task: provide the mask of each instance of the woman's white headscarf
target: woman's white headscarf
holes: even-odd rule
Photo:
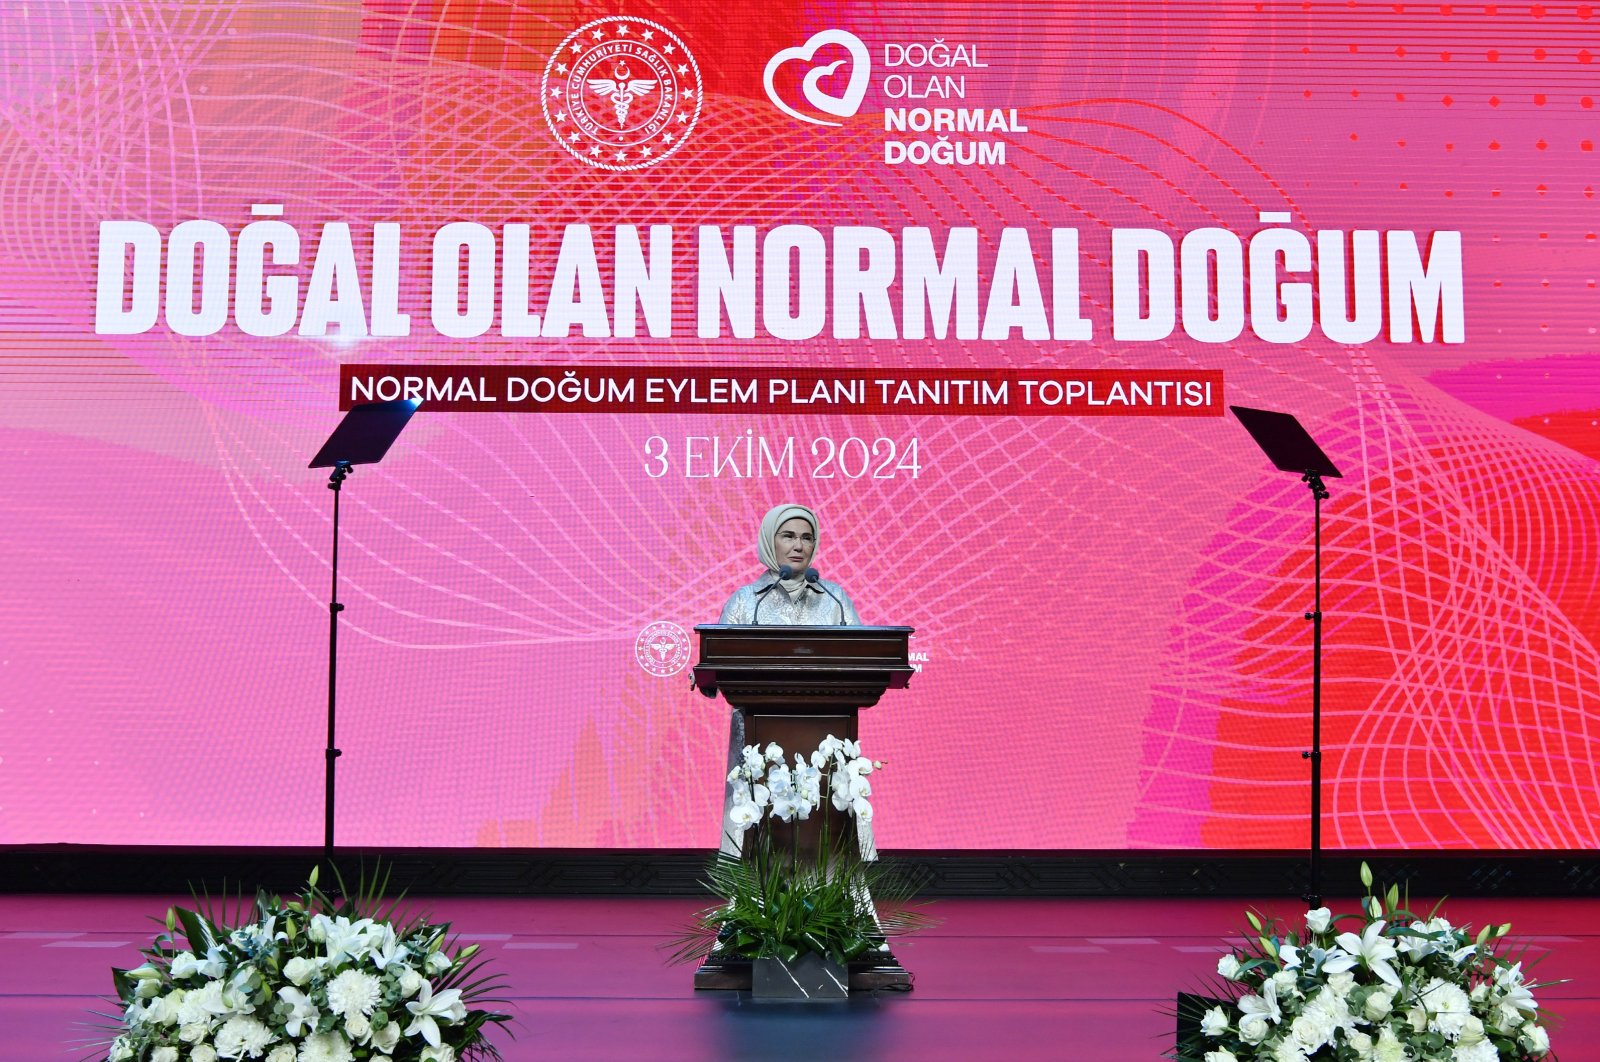
[[[777,557],[775,543],[776,534],[783,523],[791,519],[800,518],[810,523],[815,538],[820,539],[817,517],[813,511],[802,505],[787,503],[776,506],[767,512],[762,521],[758,537],[758,556],[765,568],[775,576],[782,566]],[[785,590],[792,592],[805,583],[805,572],[794,573],[791,579],[783,581]]]

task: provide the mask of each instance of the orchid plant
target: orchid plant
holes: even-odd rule
[[[902,879],[864,856],[855,830],[834,830],[835,817],[824,809],[824,792],[832,808],[857,826],[872,821],[870,776],[885,765],[862,755],[858,742],[829,735],[812,754],[794,753],[792,765],[780,745],[746,746],[727,779],[733,790],[729,818],[748,858],[719,853],[708,871],[707,885],[722,902],[696,914],[684,934],[672,942],[674,962],[695,962],[714,952],[735,959],[775,958],[791,963],[805,953],[816,953],[842,966],[883,945],[887,937],[931,925],[926,915],[903,908],[912,891]],[[796,826],[821,811],[815,855],[801,849]]]
[[[1529,982],[1522,963],[1501,952],[1511,924],[1483,926],[1476,934],[1443,918],[1437,905],[1425,918],[1407,910],[1397,887],[1374,895],[1371,869],[1363,862],[1360,875],[1367,892],[1359,913],[1335,915],[1325,906],[1308,911],[1302,928],[1247,912],[1254,938],[1219,959],[1220,999],[1180,1005],[1180,1015],[1198,1023],[1199,1030],[1180,1040],[1171,1057],[1183,1062],[1521,1062],[1548,1057],[1551,1042],[1532,991],[1554,982]]]
[[[211,1062],[248,1059],[266,1062],[445,1062],[499,1059],[499,1052],[486,1040],[486,1028],[509,1021],[507,1015],[476,1007],[502,986],[497,977],[484,974],[476,945],[459,949],[449,937],[449,924],[397,915],[396,902],[384,902],[382,880],[335,900],[319,889],[315,869],[304,891],[288,901],[260,892],[241,923],[229,927],[224,911],[172,909],[141,966],[112,972],[121,1013],[105,1049],[108,1062]]]

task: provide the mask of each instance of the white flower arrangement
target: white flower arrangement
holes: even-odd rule
[[[1303,930],[1246,913],[1256,938],[1221,957],[1217,967],[1227,999],[1205,1001],[1180,1012],[1198,1020],[1199,1031],[1180,1041],[1172,1057],[1187,1062],[1524,1062],[1547,1057],[1551,1044],[1532,991],[1554,982],[1529,983],[1521,965],[1496,951],[1510,931],[1510,924],[1485,926],[1474,935],[1443,918],[1438,907],[1423,918],[1404,908],[1397,887],[1374,896],[1370,868],[1363,863],[1360,876],[1368,891],[1359,913],[1334,916],[1325,906],[1307,912]]]
[[[821,814],[814,857],[799,850],[796,827],[823,809],[824,793],[845,822],[866,823],[872,816],[870,776],[885,766],[862,755],[858,742],[829,735],[810,755],[794,754],[792,765],[780,745],[747,746],[726,779],[732,788],[729,819],[748,859],[719,854],[709,869],[706,884],[723,902],[695,914],[683,935],[671,942],[676,962],[700,961],[714,950],[727,959],[777,958],[787,963],[812,952],[843,967],[883,943],[887,937],[932,925],[932,919],[903,908],[913,889],[879,864],[864,861],[854,831],[835,831],[831,813]]]
[[[830,734],[808,758],[795,752],[793,768],[786,763],[784,749],[772,742],[763,750],[753,745],[743,748],[741,762],[729,774],[727,780],[733,787],[733,801],[729,816],[738,835],[759,824],[764,814],[784,823],[807,820],[821,805],[823,781],[826,777],[833,807],[861,822],[871,822],[873,811],[867,798],[872,793],[868,776],[885,764],[862,757],[857,741],[839,738]]]
[[[484,977],[476,946],[458,949],[448,939],[449,925],[415,917],[395,921],[394,906],[381,903],[381,886],[335,901],[317,888],[315,870],[304,892],[289,901],[258,893],[248,922],[230,929],[216,914],[173,908],[140,967],[112,971],[116,993],[123,1010],[107,1048],[107,1062],[232,1062],[245,1059],[271,1062],[451,1062],[500,1058],[486,1038],[485,1025],[506,1023],[509,1016],[474,1007],[500,986],[497,977]],[[180,927],[187,946],[179,948]]]

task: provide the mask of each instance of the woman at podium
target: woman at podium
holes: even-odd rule
[[[812,509],[796,504],[782,504],[770,509],[763,519],[757,537],[757,554],[765,570],[757,580],[736,590],[723,608],[718,622],[725,624],[840,626],[861,626],[861,621],[850,598],[838,584],[820,579],[812,565],[818,543],[818,520]],[[739,855],[740,837],[729,816],[733,805],[733,787],[730,781],[726,790],[721,847],[724,854]],[[730,772],[740,761],[745,741],[745,719],[739,709],[731,712],[728,768]],[[861,830],[864,856],[874,858],[870,826]]]
[[[818,543],[818,522],[814,511],[798,504],[781,504],[771,509],[762,520],[757,539],[757,554],[765,570],[757,580],[738,589],[724,606],[718,622],[726,624],[789,625],[860,625],[861,621],[847,594],[838,584],[819,578],[812,565]]]

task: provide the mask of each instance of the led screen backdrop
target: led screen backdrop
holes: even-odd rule
[[[1311,498],[1297,478],[1272,470],[1224,404],[1293,411],[1345,470],[1325,508],[1327,832],[1333,846],[1567,848],[1599,843],[1600,263],[1596,238],[1600,19],[1588,3],[562,4],[515,0],[61,1],[6,5],[0,24],[0,490],[6,585],[0,607],[0,843],[310,844],[319,840],[331,495],[306,462],[353,399],[415,393],[427,400],[384,464],[356,470],[343,491],[340,840],[377,846],[714,846],[728,713],[689,689],[685,634],[758,573],[754,529],[769,505],[795,499],[822,513],[818,569],[847,587],[867,622],[912,624],[918,676],[863,717],[869,753],[889,761],[876,795],[880,844],[904,848],[1274,848],[1306,841]]]

